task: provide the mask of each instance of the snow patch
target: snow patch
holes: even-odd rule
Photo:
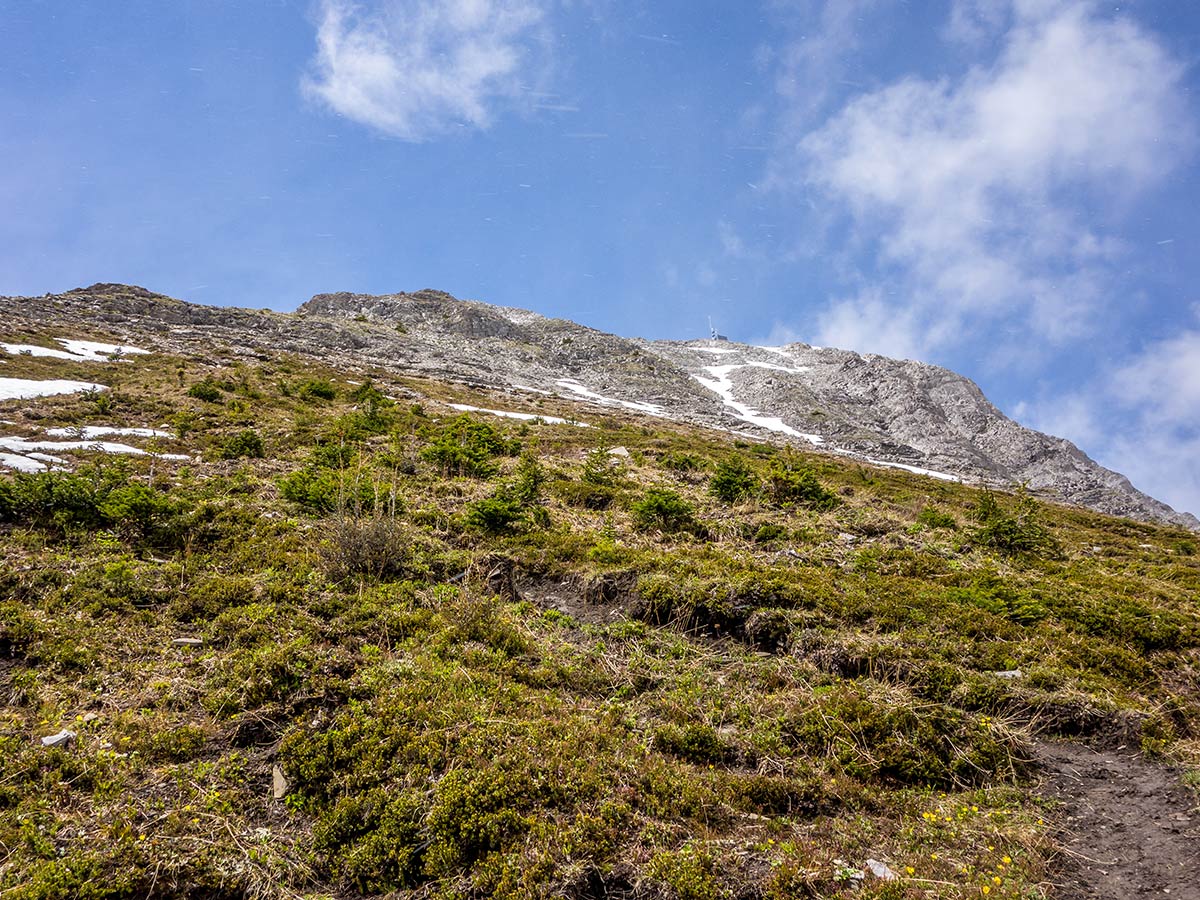
[[[12,355],[52,358],[76,361],[80,361],[82,357],[62,350],[33,345],[4,343],[0,343],[0,348]]]
[[[785,373],[798,374],[808,371],[810,367],[788,367],[756,361],[752,361],[745,364],[745,366],[785,372]]]
[[[621,407],[659,417],[667,417],[662,407],[658,405],[639,401],[628,401],[609,397],[593,392],[572,379],[560,379],[555,384],[578,395],[605,405]]]
[[[763,416],[756,410],[735,400],[733,394],[734,389],[730,373],[736,369],[745,367],[740,365],[721,365],[703,367],[714,377],[708,378],[697,375],[693,376],[700,384],[718,394],[725,405],[744,421],[772,431],[803,439],[815,445],[824,443],[821,435],[803,433],[786,424],[778,417]]]
[[[68,380],[36,380],[13,378],[0,378],[0,400],[17,399],[28,399],[89,391],[102,391],[107,389],[102,385]]]
[[[0,436],[0,450],[18,453],[27,458],[35,451],[53,451],[57,452],[74,450],[99,451],[110,453],[136,455],[149,455],[148,451],[122,443],[98,441],[40,441],[17,437]],[[188,460],[188,456],[177,454],[157,454],[161,459]]]
[[[165,438],[174,439],[174,433],[159,429],[130,427],[130,428],[111,426],[72,426],[48,429],[46,433],[51,436],[60,437],[72,437],[82,440],[90,440],[109,435],[146,437]]]
[[[868,457],[862,457],[868,462],[879,466],[900,469],[916,474],[928,476],[941,480],[959,482],[963,481],[959,476],[915,466],[901,463],[880,460]]]
[[[46,464],[35,459],[32,459],[25,456],[4,452],[0,452],[0,467],[2,467],[23,472],[38,472],[47,468]]]
[[[58,339],[58,342],[64,346],[69,353],[95,361],[107,361],[111,355],[148,355],[150,351],[136,347],[124,345],[116,345],[99,342],[65,339]]]
[[[553,416],[482,408],[464,404],[449,403],[450,407],[459,411],[470,412],[477,412],[525,421],[539,420],[548,424],[566,424],[581,427],[593,427],[584,423]]]
[[[27,453],[28,459],[38,460],[55,465],[66,465],[65,460],[59,457],[44,453],[38,452]]]
[[[141,348],[90,341],[58,338],[57,342],[66,349],[61,350],[35,345],[2,343],[0,345],[8,354],[60,359],[72,361],[107,362],[115,355],[123,357],[134,354],[149,354],[147,350]]]

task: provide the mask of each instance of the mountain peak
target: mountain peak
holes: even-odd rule
[[[752,346],[724,340],[666,341],[624,338],[534,312],[460,299],[434,288],[380,295],[338,292],[316,294],[292,315],[202,306],[171,299],[137,286],[99,284],[47,298],[24,298],[19,306],[29,318],[43,322],[83,316],[123,327],[134,337],[167,331],[170,342],[198,351],[215,340],[253,352],[285,351],[357,366],[371,365],[506,390],[555,395],[589,405],[719,429],[752,439],[796,443],[840,457],[950,479],[1000,486],[1022,484],[1042,495],[1107,513],[1200,528],[1198,520],[1136,490],[1125,477],[1102,467],[1068,441],[1022,427],[991,404],[974,382],[947,369],[924,363],[798,343],[777,347]]]

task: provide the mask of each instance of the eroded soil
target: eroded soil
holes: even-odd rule
[[[1053,876],[1053,896],[1067,900],[1123,900],[1152,897],[1200,900],[1200,811],[1196,796],[1181,785],[1177,771],[1147,761],[1131,748],[1098,749],[1071,742],[1047,742],[1040,745],[1037,752],[1046,772],[1043,793],[1059,803],[1053,814],[1064,849]]]

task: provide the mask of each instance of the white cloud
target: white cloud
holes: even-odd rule
[[[837,260],[849,289],[829,300],[808,330],[822,343],[897,356],[950,356],[992,366],[1002,379],[1026,383],[1065,353],[1079,374],[1070,393],[1018,404],[1018,416],[1036,428],[1072,439],[1145,490],[1184,510],[1200,511],[1200,329],[1194,327],[1122,356],[1134,303],[1114,292],[1131,251],[1120,237],[1130,207],[1164,182],[1194,148],[1195,127],[1182,84],[1185,67],[1131,17],[1089,0],[953,0],[942,37],[968,50],[975,64],[957,76],[901,78],[880,88],[861,91],[814,128],[811,100],[785,81],[835,49],[856,42],[830,0],[822,42],[777,55],[786,149],[775,154],[766,183],[819,206],[807,224],[827,242],[811,254]]]
[[[943,38],[972,47],[980,44],[1000,31],[1008,21],[1010,12],[1010,0],[954,0],[949,20],[943,30]]]
[[[817,343],[838,348],[860,349],[900,359],[920,359],[923,340],[919,325],[911,313],[888,302],[881,292],[875,289],[867,289],[856,296],[836,301],[818,323]]]
[[[420,141],[444,132],[458,123],[485,129],[500,109],[526,100],[531,83],[539,79],[546,63],[547,36],[544,32],[547,0],[380,0],[366,5],[345,0],[319,0],[317,30],[317,53],[310,73],[301,84],[306,95],[339,114],[401,140]]]
[[[1012,21],[993,63],[974,67],[957,79],[906,78],[853,99],[818,129],[795,135],[792,152],[775,162],[771,183],[817,192],[828,209],[845,211],[853,226],[853,238],[869,248],[875,269],[889,272],[893,299],[836,301],[826,312],[822,328],[830,334],[847,333],[849,321],[866,313],[905,322],[904,344],[921,354],[991,332],[999,323],[1018,324],[1015,342],[1059,343],[1087,334],[1110,300],[1103,289],[1122,250],[1097,219],[1097,209],[1114,209],[1122,197],[1134,197],[1176,166],[1190,142],[1178,87],[1184,69],[1151,36],[1128,20],[1102,17],[1091,2],[963,0],[955,6],[952,28],[982,31]],[[860,349],[880,350],[878,342]]]
[[[835,87],[855,60],[856,51],[861,47],[864,32],[862,22],[879,8],[893,5],[893,0],[835,0],[821,4],[812,0],[776,0],[767,4],[777,17],[802,34],[779,52],[760,54],[763,59],[773,62],[776,68],[776,90],[790,105],[789,113],[799,121],[819,111],[836,92]]]
[[[1046,399],[1018,408],[1016,415],[1037,429],[1067,438],[1088,449],[1103,463],[1125,474],[1138,488],[1185,511],[1200,515],[1200,328],[1185,328],[1179,334],[1148,343],[1113,371],[1102,375],[1068,396]]]
[[[1119,436],[1098,455],[1101,462],[1126,475],[1137,488],[1166,502],[1178,511],[1187,512],[1200,516],[1200,435],[1185,436],[1157,431],[1150,431]]]
[[[1186,423],[1195,428],[1200,427],[1200,330],[1188,329],[1175,336],[1153,343],[1115,372],[1112,378],[1112,392],[1124,406],[1140,411],[1141,418],[1152,424],[1171,426]]]

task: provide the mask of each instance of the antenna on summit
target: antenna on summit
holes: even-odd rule
[[[718,333],[712,323],[711,316],[708,317],[708,322],[711,339],[715,341],[728,341],[728,339],[725,335]]]

